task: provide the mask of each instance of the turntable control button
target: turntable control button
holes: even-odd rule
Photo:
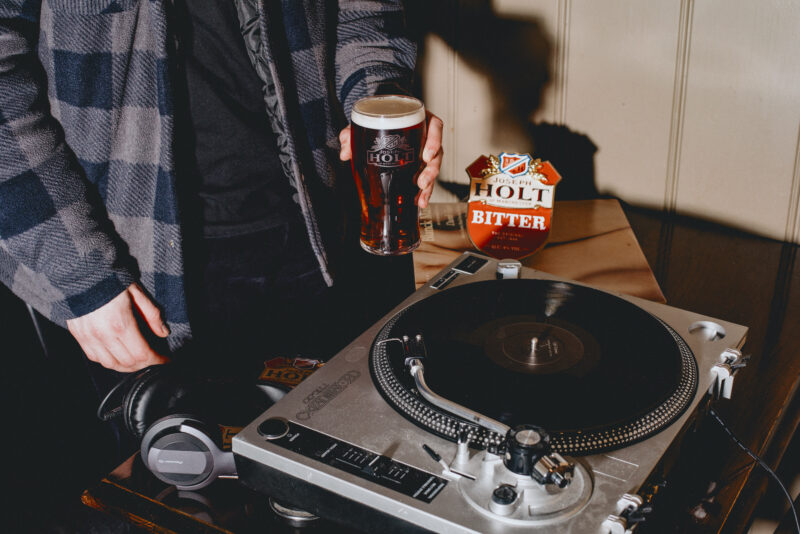
[[[502,505],[510,505],[517,499],[517,491],[511,486],[507,484],[502,484],[493,490],[492,497],[492,501],[497,504]]]
[[[430,285],[435,289],[442,289],[455,279],[460,274],[456,271],[452,269]]]
[[[285,420],[276,418],[269,418],[260,424],[257,430],[261,435],[270,440],[278,439],[286,435],[289,431],[289,425]]]
[[[454,267],[454,269],[469,274],[474,274],[481,268],[488,263],[487,259],[476,256],[470,255]]]

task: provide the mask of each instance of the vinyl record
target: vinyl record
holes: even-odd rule
[[[526,423],[543,427],[551,433],[554,450],[571,454],[586,454],[619,447],[654,434],[681,414],[693,397],[697,386],[697,367],[692,353],[680,336],[658,319],[628,301],[600,291],[573,284],[539,280],[498,280],[469,284],[449,289],[414,304],[391,319],[378,335],[371,354],[371,370],[378,389],[396,410],[426,429],[453,440],[459,427],[466,425],[471,431],[473,445],[484,446],[503,438],[480,429],[432,405],[420,397],[404,361],[402,345],[390,340],[422,334],[427,351],[424,363],[426,382],[436,394],[510,426]]]

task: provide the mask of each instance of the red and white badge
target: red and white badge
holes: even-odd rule
[[[555,187],[561,178],[549,162],[542,162],[538,159],[534,160],[529,154],[503,153],[498,156],[481,156],[466,169],[470,179],[470,194],[468,203],[467,226],[470,239],[479,250],[498,259],[519,259],[534,253],[545,244],[550,231],[554,204]]]

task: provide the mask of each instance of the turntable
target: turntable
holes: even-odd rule
[[[240,479],[248,486],[316,514],[361,530],[493,533],[497,532],[622,533],[633,531],[651,510],[647,486],[670,446],[690,422],[707,393],[729,396],[747,328],[634,297],[609,293],[520,266],[519,262],[497,261],[472,253],[465,253],[236,436],[232,442]]]

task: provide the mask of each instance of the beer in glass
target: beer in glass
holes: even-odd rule
[[[423,103],[412,97],[396,95],[370,97],[360,100],[354,105],[351,118],[352,169],[361,203],[361,246],[368,252],[379,255],[396,255],[408,253],[419,246],[420,240],[418,221],[418,209],[414,201],[418,192],[417,179],[423,167],[421,157],[426,135],[426,115]]]

